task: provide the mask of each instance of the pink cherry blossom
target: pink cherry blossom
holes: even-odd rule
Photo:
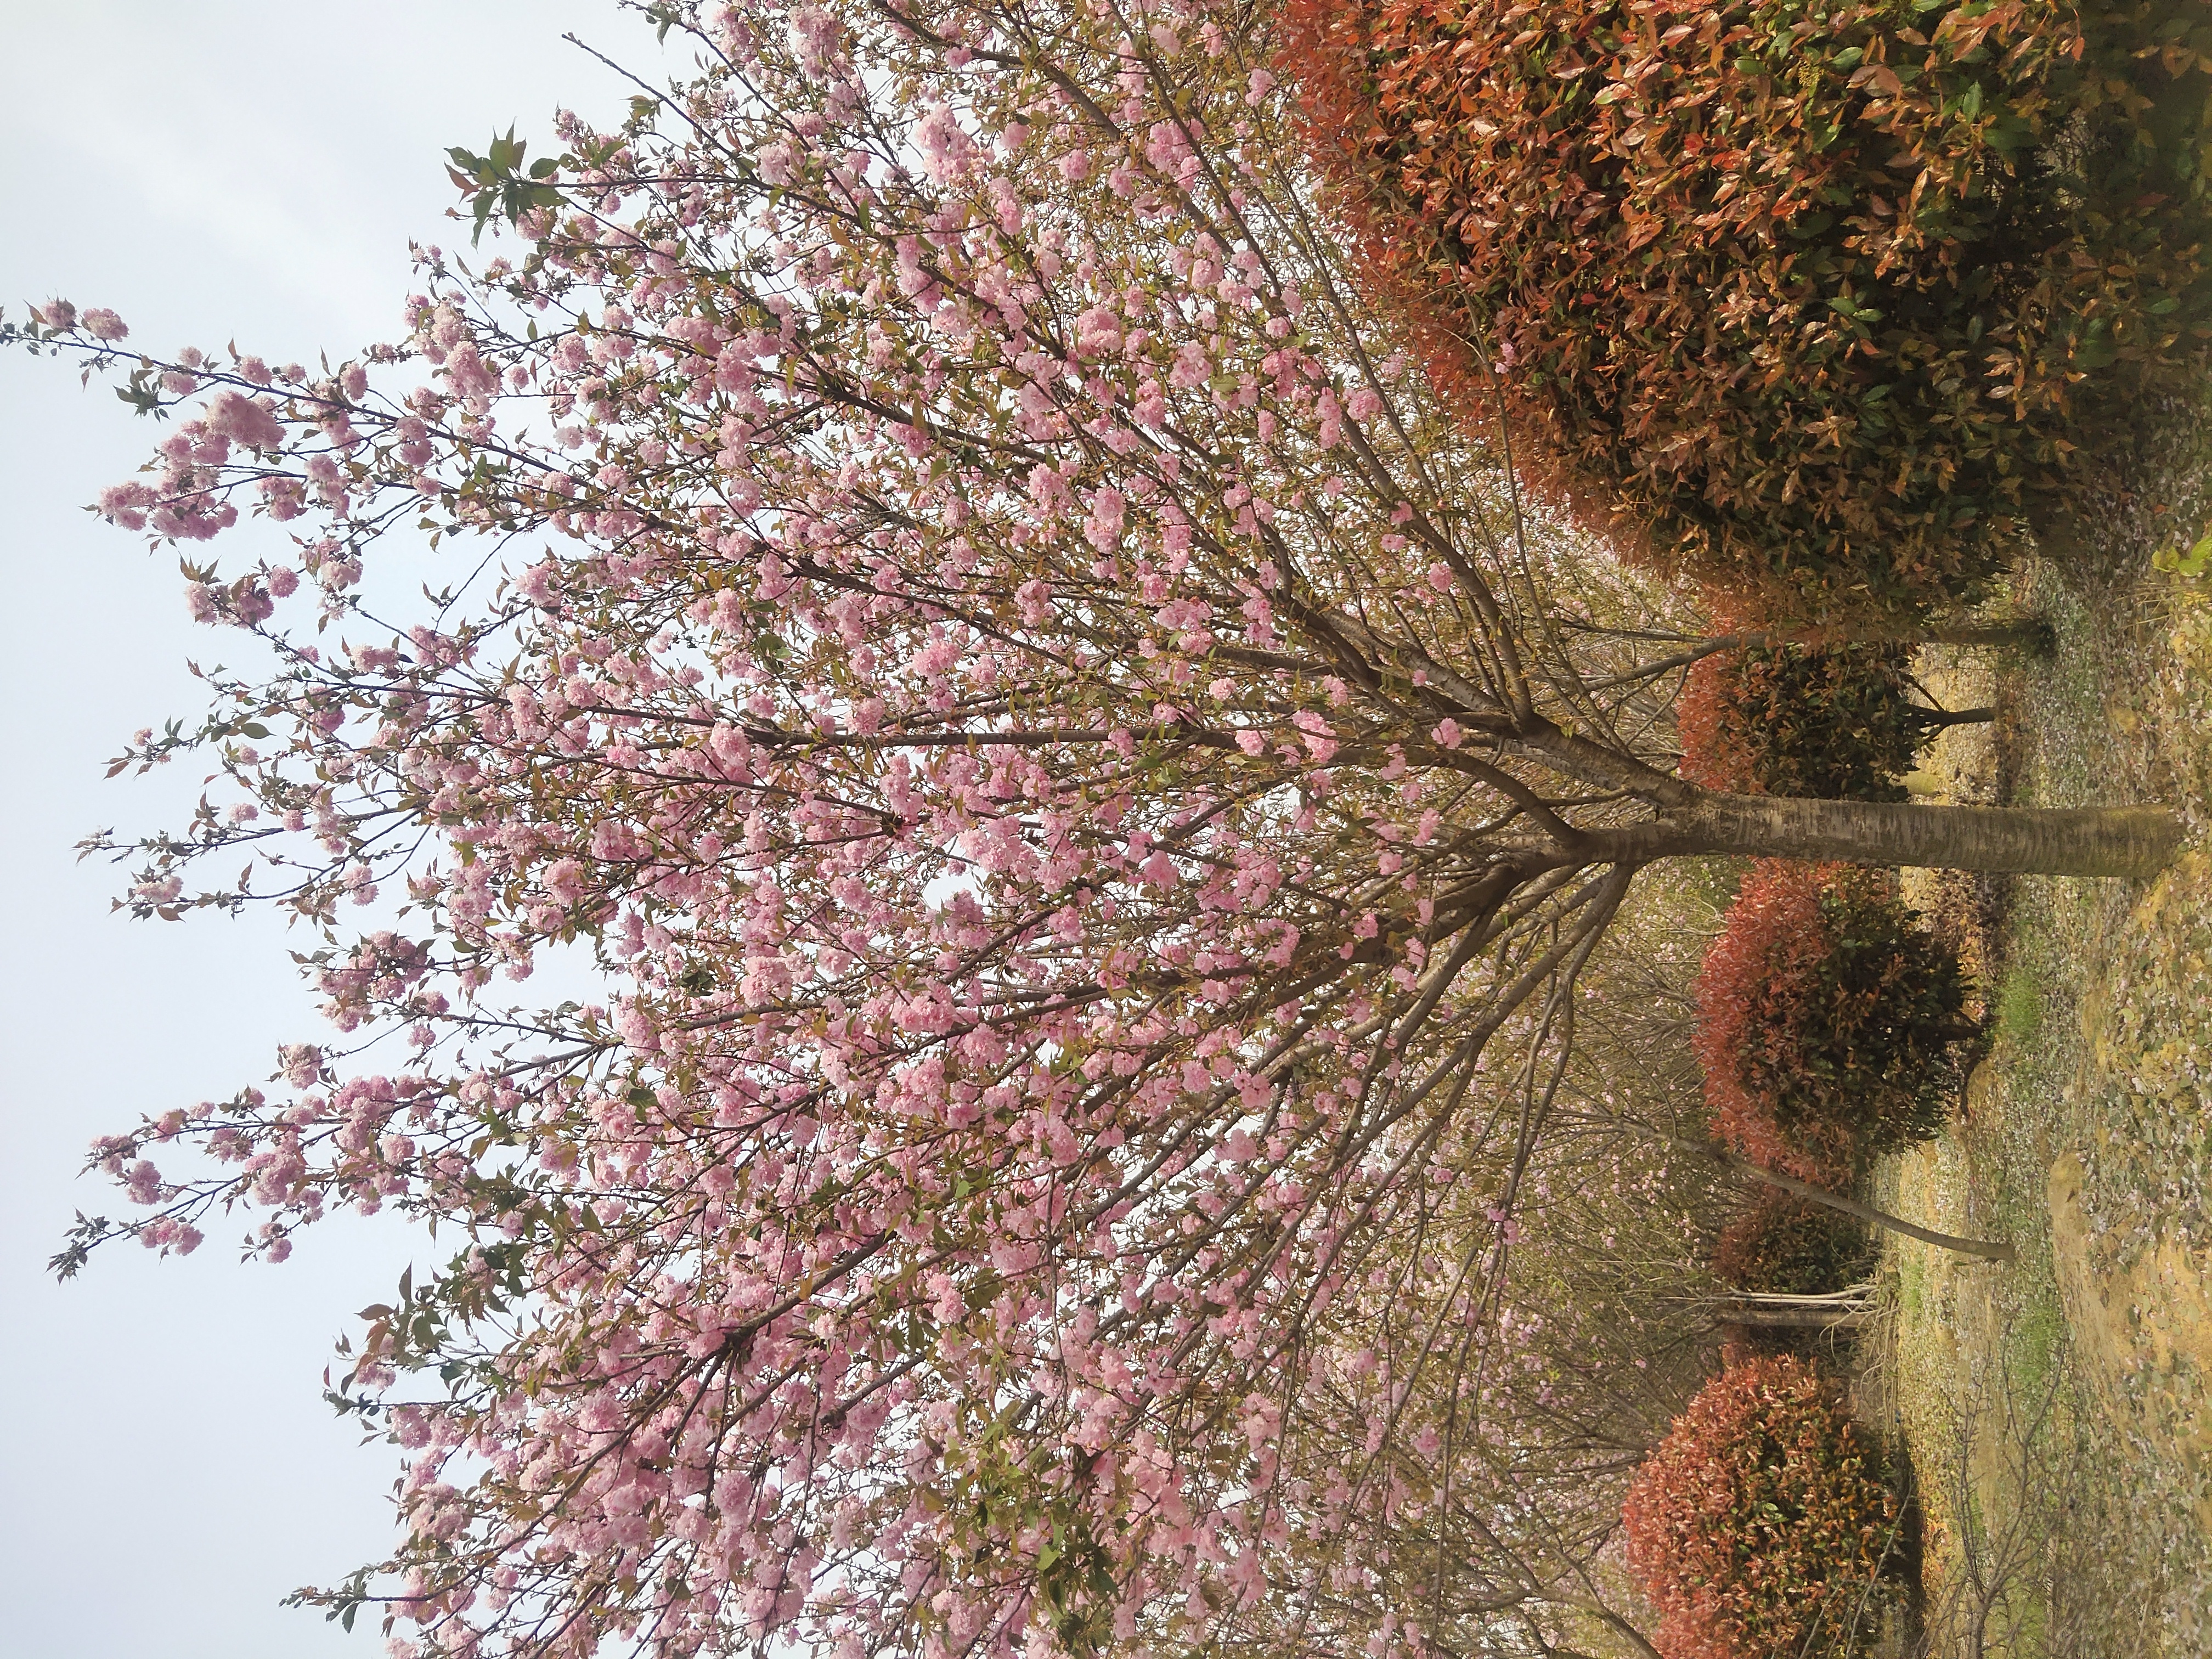
[[[657,10],[702,65],[678,96],[605,133],[567,113],[530,155],[563,157],[542,199],[464,262],[424,246],[401,337],[315,370],[191,352],[151,366],[172,404],[147,471],[100,498],[108,519],[182,550],[191,617],[252,632],[264,676],[210,669],[208,717],[133,745],[138,765],[192,750],[214,781],[189,827],[128,846],[133,914],[281,905],[331,1032],[280,1054],[272,1078],[95,1149],[139,1212],[116,1229],[180,1252],[239,1212],[268,1257],[337,1211],[434,1219],[440,1261],[361,1317],[333,1392],[396,1448],[401,1546],[332,1609],[375,1604],[406,1658],[765,1652],[831,1656],[1474,1651],[1499,1595],[1556,1638],[1589,1560],[1516,1534],[1474,1602],[1437,1601],[1429,1566],[1584,1490],[1581,1449],[1514,1460],[1484,1435],[1507,1354],[1508,1213],[1553,1110],[1582,975],[1654,844],[1711,802],[1678,778],[1637,632],[1667,603],[1565,554],[1514,514],[1486,440],[1461,440],[1361,293],[1249,9],[945,1],[893,8],[750,1]],[[226,557],[250,518],[291,550]],[[1602,601],[1632,626],[1553,628]]]

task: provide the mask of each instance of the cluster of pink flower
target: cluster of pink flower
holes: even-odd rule
[[[1273,80],[1205,3],[1076,4],[666,9],[708,55],[674,123],[601,134],[564,118],[563,205],[524,215],[528,254],[471,276],[430,249],[406,340],[319,377],[191,355],[163,371],[185,410],[150,476],[102,499],[118,524],[199,541],[250,515],[311,521],[295,560],[229,580],[195,568],[193,611],[275,641],[284,673],[216,686],[227,708],[200,733],[145,738],[138,760],[212,745],[244,809],[149,847],[137,907],[242,902],[242,888],[184,896],[179,872],[204,852],[258,847],[282,900],[315,921],[404,883],[413,917],[310,964],[340,1030],[410,1030],[419,1056],[400,1076],[345,1077],[342,1056],[288,1050],[281,1098],[251,1091],[172,1125],[216,1156],[216,1173],[165,1182],[128,1136],[104,1150],[169,1245],[212,1206],[258,1205],[272,1254],[328,1207],[397,1206],[464,1229],[471,1247],[371,1322],[349,1382],[407,1449],[407,1544],[378,1591],[416,1626],[402,1653],[592,1652],[610,1636],[672,1655],[772,1640],[826,1652],[1087,1652],[1101,1643],[1342,1618],[1419,1652],[1422,1626],[1380,1577],[1344,1577],[1333,1613],[1295,1596],[1296,1562],[1439,1502],[1450,1423],[1475,1408],[1376,1333],[1483,1316],[1511,1234],[1504,1200],[1455,1183],[1483,1133],[1460,1121],[1474,1058],[1500,1030],[1548,1040],[1536,1006],[1586,953],[1620,885],[1547,878],[1580,856],[1451,833],[1521,816],[1526,792],[1483,740],[1484,713],[1527,702],[1479,567],[1513,568],[1465,507],[1498,486],[1480,459],[1425,446],[1402,356],[1371,356],[1299,173]],[[559,548],[457,587],[410,632],[331,651],[286,620],[295,588],[356,628],[362,566],[425,514],[442,537]],[[1413,1295],[1370,1264],[1443,1207],[1486,1263]],[[613,987],[603,1004],[502,1010],[487,988],[580,941]],[[49,308],[49,325],[112,342],[120,322]],[[404,1376],[447,1388],[395,1404]]]

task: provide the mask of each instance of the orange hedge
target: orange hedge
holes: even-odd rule
[[[1876,1252],[1865,1228],[1847,1215],[1765,1187],[1718,1237],[1711,1264],[1716,1277],[1732,1288],[1753,1293],[1817,1295],[1841,1290],[1857,1281],[1873,1264]]]
[[[1803,1361],[1779,1356],[1733,1364],[1697,1395],[1638,1472],[1623,1505],[1628,1565],[1662,1616],[1654,1644],[1668,1659],[1748,1659],[1838,1650],[1857,1603],[1881,1573],[1883,1553],[1898,1513],[1896,1499],[1881,1482],[1832,1385]]]
[[[1954,955],[1917,925],[1895,896],[1893,875],[1863,867],[1760,860],[1744,880],[1719,936],[1707,951],[1696,983],[1697,1024],[1693,1037],[1717,1133],[1745,1156],[1767,1167],[1840,1190],[1867,1158],[1924,1140],[1938,1131],[1960,1070],[1954,1046],[1965,1033],[1966,982]]]
[[[2185,386],[2212,339],[2212,204],[2203,168],[2212,136],[2212,15],[2199,0],[1920,0],[1910,6],[1864,0],[1288,0],[1282,65],[1300,82],[1316,151],[1337,181],[1379,286],[1410,307],[1437,371],[1480,392],[1495,358],[1508,411],[1556,485],[1597,516],[1637,525],[1648,549],[1776,617],[1913,608],[1970,594],[2002,563],[2023,520],[2069,499],[2080,463],[2145,396]]]
[[[1823,647],[1791,644],[1713,653],[1692,665],[1677,706],[1677,730],[1683,749],[1681,775],[1708,788],[1812,798],[1900,800],[1906,793],[1897,780],[1913,765],[1918,749],[1942,721],[1911,701],[1910,647],[1894,644],[1860,643]]]

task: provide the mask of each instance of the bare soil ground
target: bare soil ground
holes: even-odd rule
[[[2157,881],[2136,884],[2022,878],[2008,886],[1912,872],[1906,892],[1962,949],[1984,984],[1995,1041],[1946,1134],[1878,1173],[1877,1202],[1946,1230],[2011,1239],[2019,1260],[1995,1267],[1905,1242],[1886,1250],[1882,1272],[1889,1316],[1864,1345],[1861,1399],[1911,1466],[1924,1521],[1921,1629],[1899,1644],[1946,1656],[2198,1656],[2212,1651],[2212,857],[2203,845],[2212,793],[2212,584],[2152,574],[2073,590],[2031,566],[2015,599],[2057,625],[2052,656],[2007,661],[1927,652],[1923,681],[1948,707],[1998,702],[2000,723],[1947,732],[1915,787],[1940,799],[2057,805],[2171,800],[2190,820],[2191,849]]]

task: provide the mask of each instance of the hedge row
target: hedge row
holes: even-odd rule
[[[2212,16],[2198,0],[1290,0],[1283,64],[1300,81],[1316,150],[1336,181],[1375,281],[1425,332],[1432,368],[1485,409],[1493,380],[1540,471],[1597,515],[1631,527],[1650,552],[1779,616],[1914,608],[1973,593],[2003,563],[2022,526],[2075,499],[2086,459],[2125,429],[2135,404],[2190,386],[2212,339],[2212,204],[2203,163],[2212,137]]]
[[[1731,1365],[1696,1395],[1638,1473],[1623,1505],[1628,1565],[1661,1616],[1654,1643],[1666,1659],[1761,1659],[1839,1651],[1881,1573],[1898,1516],[1897,1500],[1877,1476],[1875,1460],[1853,1428],[1834,1386],[1805,1361],[1777,1356]]]
[[[1766,1187],[1719,1236],[1711,1264],[1717,1279],[1737,1291],[1757,1294],[1820,1295],[1838,1291],[1859,1281],[1873,1266],[1876,1249],[1865,1226],[1834,1209]]]
[[[1696,985],[1696,1046],[1716,1131],[1745,1156],[1765,1166],[1840,1190],[1870,1158],[1936,1134],[1960,1078],[1966,985],[1955,956],[1917,924],[1897,896],[1894,873],[1858,867],[1760,860],[1745,878],[1719,937],[1707,951]]]
[[[1912,702],[1911,647],[1897,644],[1859,643],[1824,647],[1794,644],[1718,652],[1701,659],[1689,670],[1676,710],[1684,777],[1705,787],[1736,792],[1813,798],[1898,800],[1905,795],[1899,781],[1943,717]]]

